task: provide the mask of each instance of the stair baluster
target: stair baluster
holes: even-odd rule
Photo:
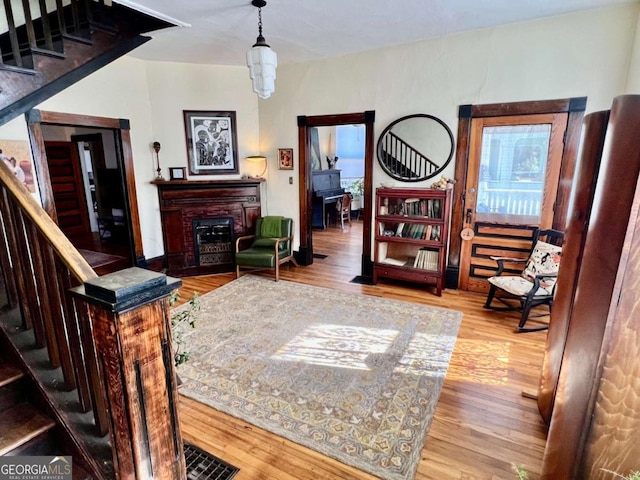
[[[54,51],[53,39],[47,9],[46,0],[39,0],[40,18],[42,23],[42,27],[44,39],[44,47],[50,51]]]
[[[8,31],[11,47],[11,51],[12,55],[15,60],[17,67],[23,67],[22,60],[20,53],[19,43],[16,29],[13,11],[11,4],[11,0],[4,0],[4,4],[6,15],[8,27]]]

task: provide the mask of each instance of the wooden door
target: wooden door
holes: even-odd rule
[[[91,233],[86,202],[86,198],[83,188],[82,173],[76,144],[72,142],[56,141],[46,141],[45,147],[47,162],[57,217],[58,224],[62,231],[69,237],[75,237]]]
[[[519,258],[526,258],[531,247],[532,232],[537,228],[551,228],[553,221],[553,213],[563,152],[563,143],[568,117],[566,113],[543,114],[477,118],[471,121],[471,130],[467,179],[463,199],[463,231],[460,262],[460,289],[482,292],[488,291],[487,278],[493,275],[497,266],[490,256],[505,256]],[[519,273],[521,268],[514,264],[506,268],[514,273]]]

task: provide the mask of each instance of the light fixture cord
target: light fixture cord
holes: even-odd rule
[[[259,37],[262,37],[262,22],[261,7],[259,7],[258,10],[259,21],[258,22],[259,33]]]

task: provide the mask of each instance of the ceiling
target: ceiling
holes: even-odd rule
[[[264,37],[278,55],[279,64],[308,61],[410,42],[462,31],[488,27],[606,6],[634,3],[638,0],[268,0],[266,7],[262,8]],[[136,0],[134,4],[128,0],[113,0],[118,3],[140,9],[146,9],[190,25],[186,27],[176,27],[152,33],[154,39],[132,52],[132,56],[147,60],[226,65],[245,65],[247,51],[253,44],[257,36],[258,11],[248,0]]]

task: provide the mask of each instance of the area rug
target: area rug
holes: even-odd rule
[[[384,479],[397,480],[413,479],[444,379],[462,316],[461,312],[398,301],[246,275],[202,296],[198,323],[196,329],[185,329],[183,338],[192,358],[177,369],[183,383],[180,393],[269,431]]]

